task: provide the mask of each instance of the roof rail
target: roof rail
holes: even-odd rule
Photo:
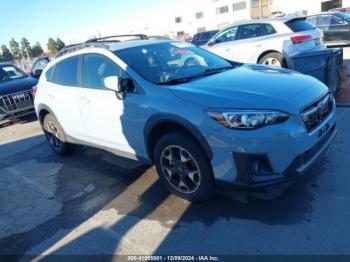
[[[100,42],[121,42],[118,40],[112,40],[113,38],[128,37],[137,37],[141,39],[142,40],[147,40],[149,39],[147,35],[143,34],[126,34],[124,35],[115,35],[103,37],[90,39],[85,42],[85,43]]]
[[[64,55],[78,50],[87,47],[98,47],[107,49],[108,48],[106,45],[99,43],[91,42],[83,42],[85,43],[74,44],[66,46],[63,48],[58,52],[56,54],[54,58],[57,58]]]
[[[86,47],[98,47],[108,49],[108,46],[103,43],[120,42],[120,40],[113,40],[113,38],[126,37],[137,37],[141,39],[142,40],[147,40],[149,39],[147,35],[141,34],[127,34],[125,35],[116,35],[97,38],[90,39],[82,43],[69,45],[63,48],[56,54],[54,58],[57,58],[62,56],[65,54],[73,52]]]

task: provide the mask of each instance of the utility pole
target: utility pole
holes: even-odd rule
[[[28,51],[27,46],[25,46],[26,56],[27,54],[27,58],[29,61],[30,57]]]

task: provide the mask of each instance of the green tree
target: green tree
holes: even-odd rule
[[[26,57],[27,59],[31,57],[32,56],[31,53],[31,47],[29,41],[25,38],[23,37],[20,42],[21,46],[21,52],[25,59]]]
[[[12,61],[14,58],[12,54],[6,45],[2,45],[1,48],[1,56],[3,61]]]
[[[52,38],[50,37],[48,40],[47,46],[49,55],[52,56],[54,56],[55,55],[57,51],[56,46],[56,41]]]
[[[63,48],[65,47],[65,43],[59,38],[56,38],[56,40],[50,37],[47,44],[48,50],[50,56],[53,56],[59,51]]]
[[[65,47],[65,43],[59,38],[56,38],[56,52],[60,51],[61,49]]]
[[[41,55],[43,52],[43,50],[39,42],[35,42],[37,43],[33,45],[31,49],[31,52],[33,57],[37,57]]]
[[[15,59],[20,59],[22,57],[20,47],[18,42],[17,42],[13,37],[9,43],[10,49]]]

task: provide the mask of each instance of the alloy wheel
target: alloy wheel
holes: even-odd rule
[[[201,180],[201,176],[198,164],[192,155],[187,150],[180,146],[172,145],[167,147],[162,151],[161,156],[161,167],[164,175],[166,179],[171,186],[178,191],[182,193],[192,193],[196,191],[199,187]]]
[[[262,64],[266,65],[271,66],[281,67],[282,66],[280,61],[277,59],[273,57],[272,57],[265,59]]]
[[[46,125],[45,132],[48,139],[49,144],[55,149],[58,150],[61,148],[62,144],[60,136],[60,132],[58,128],[50,121],[48,121]]]

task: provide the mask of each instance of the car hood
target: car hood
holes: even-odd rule
[[[269,67],[257,65],[244,65],[236,68],[190,82],[178,85],[169,86],[170,90],[178,97],[187,101],[205,106],[215,108],[230,108],[253,109],[277,109],[281,110],[290,107],[295,109],[299,109],[327,92],[328,88],[316,79],[290,70]]]
[[[38,81],[36,78],[28,77],[24,77],[22,78],[18,78],[3,82],[0,82],[0,96],[23,91],[27,90],[31,90],[32,87],[36,85]]]

